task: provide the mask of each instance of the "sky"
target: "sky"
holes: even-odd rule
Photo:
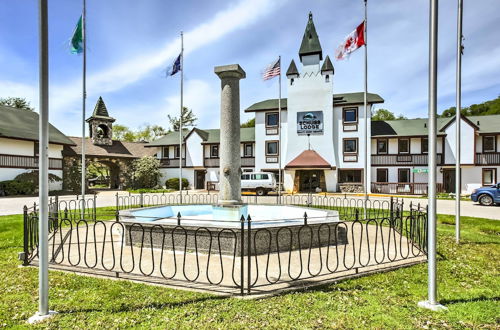
[[[150,123],[168,127],[167,115],[177,116],[180,105],[180,74],[166,78],[166,69],[180,52],[180,31],[184,31],[184,105],[194,111],[200,128],[217,128],[219,124],[220,98],[220,80],[214,73],[214,66],[237,63],[246,71],[248,77],[240,82],[242,122],[253,116],[242,111],[257,101],[278,97],[278,78],[264,82],[261,78],[262,70],[281,54],[284,73],[293,58],[300,68],[298,52],[310,11],[311,11],[324,54],[333,58],[335,50],[342,41],[363,19],[363,0],[212,0],[208,1],[122,0],[87,0],[87,118],[91,113],[99,96],[103,97],[109,112],[118,123],[136,129]],[[368,90],[383,97],[386,103],[377,106],[411,118],[428,116],[428,42],[429,0],[368,0]],[[70,53],[69,41],[82,9],[82,0],[49,0],[50,122],[69,136],[81,135],[82,99],[82,57]],[[25,97],[36,109],[38,105],[38,0],[0,0],[0,97]],[[497,30],[500,19],[500,1],[496,0],[464,1],[464,47],[462,82],[462,104],[466,106],[495,98],[500,95],[500,35]],[[456,29],[457,0],[446,0],[439,3],[438,107],[441,111],[455,105]],[[363,50],[358,50],[347,60],[334,62],[333,93],[363,92]],[[284,98],[287,93],[285,82],[282,87]]]

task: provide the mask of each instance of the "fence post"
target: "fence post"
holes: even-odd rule
[[[181,214],[182,213],[178,212],[177,217],[177,226],[180,226],[181,224]]]
[[[309,224],[307,222],[308,219],[307,212],[304,212],[304,216],[303,214],[304,220],[304,225],[305,225]]]
[[[140,207],[143,208],[144,207],[143,200],[143,194],[141,191],[140,196]]]
[[[240,236],[240,281],[241,285],[240,292],[241,296],[244,296],[244,249],[245,231],[244,224],[245,220],[244,215],[241,215],[240,221],[241,225]]]
[[[118,192],[115,194],[116,198],[116,212],[118,212],[119,208],[119,199]]]
[[[392,196],[390,198],[390,223],[392,224],[394,220],[394,200]]]
[[[24,252],[23,259],[23,266],[29,266],[28,257],[28,210],[26,204],[23,208],[23,231],[24,235],[23,240],[23,248]]]
[[[94,191],[93,200],[93,220],[96,221],[96,203],[97,197],[95,196],[97,196],[95,192]]]
[[[359,209],[356,208],[355,211],[355,220],[358,221],[359,221]]]
[[[58,227],[59,213],[59,198],[56,194],[55,199],[55,217],[54,215],[55,223],[55,229],[57,230],[59,226]]]
[[[251,289],[251,218],[250,214],[248,214],[247,219],[247,275],[247,286],[248,284],[247,290],[247,294],[250,295]]]

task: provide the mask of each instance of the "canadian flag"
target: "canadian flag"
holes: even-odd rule
[[[363,21],[358,27],[347,36],[342,44],[340,44],[335,53],[335,58],[338,60],[342,60],[348,57],[351,53],[365,44],[365,33],[364,35],[365,27],[365,22]]]

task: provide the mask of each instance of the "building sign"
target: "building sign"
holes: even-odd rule
[[[306,112],[297,112],[297,133],[302,135],[307,134],[323,134],[323,111],[308,111]]]
[[[412,169],[412,172],[415,173],[428,173],[428,169],[426,168],[418,168],[416,169]]]

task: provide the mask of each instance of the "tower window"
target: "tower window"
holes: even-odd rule
[[[329,82],[330,80],[329,75],[325,75],[325,82]]]
[[[108,138],[108,127],[106,125],[102,124],[96,128],[96,134],[98,138]]]
[[[291,78],[290,81],[290,85],[293,85],[294,82],[294,78]]]

